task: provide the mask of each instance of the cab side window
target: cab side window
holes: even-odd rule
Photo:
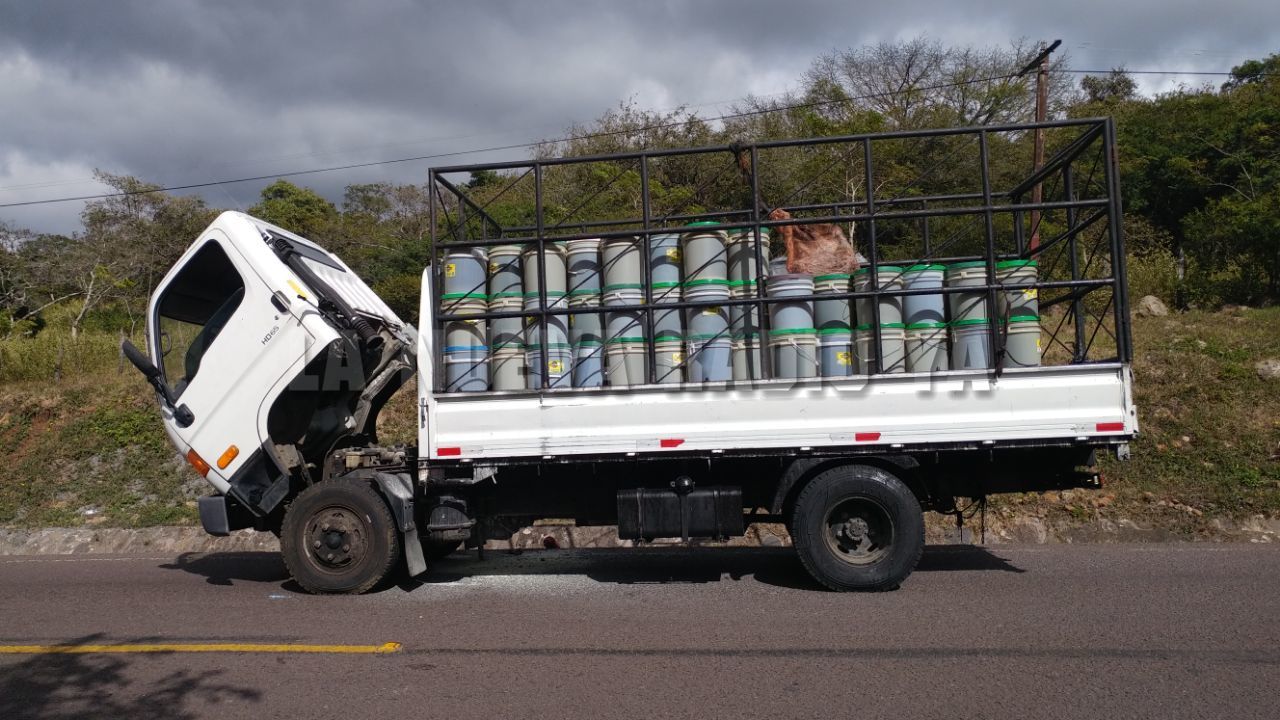
[[[242,278],[218,242],[209,241],[192,257],[165,290],[157,306],[157,321],[164,379],[176,395],[180,395],[201,369],[201,361],[239,306],[245,293],[245,286]]]

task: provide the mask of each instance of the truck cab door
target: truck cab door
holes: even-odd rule
[[[263,496],[279,478],[276,464],[263,447],[262,412],[295,374],[301,372],[314,339],[301,321],[293,315],[288,300],[268,287],[224,231],[215,224],[192,246],[153,295],[149,317],[152,356],[175,400],[175,408],[186,406],[193,419],[182,423],[172,410],[163,409],[167,432],[196,468],[221,492],[230,492],[250,508],[272,505]]]

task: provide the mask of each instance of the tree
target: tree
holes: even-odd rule
[[[1113,69],[1110,73],[1104,76],[1087,75],[1081,81],[1081,88],[1085,95],[1085,101],[1089,103],[1102,103],[1125,102],[1134,100],[1137,95],[1137,84],[1123,69]]]
[[[323,244],[337,235],[339,215],[337,208],[330,202],[310,188],[300,187],[282,178],[264,188],[260,194],[260,202],[249,209],[249,214],[315,241]]]

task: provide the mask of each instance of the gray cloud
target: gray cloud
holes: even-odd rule
[[[930,0],[881,6],[844,1],[796,2],[660,0],[646,3],[518,2],[435,3],[388,0],[381,2],[83,2],[0,0],[0,203],[94,192],[99,187],[86,181],[95,167],[171,184],[509,144],[556,136],[569,123],[586,122],[628,97],[660,110],[687,103],[707,115],[723,110],[722,101],[785,90],[822,51],[925,33],[952,44],[1004,44],[1012,39],[1061,37],[1075,67],[1216,70],[1276,51],[1280,9],[1262,0],[1177,5],[1165,2],[1038,4],[955,3]],[[301,178],[335,200],[349,182],[421,182],[427,163],[410,163]],[[69,231],[75,227],[79,205],[69,204],[0,209],[0,218],[40,230]],[[244,183],[206,192],[213,205],[252,205],[262,183]],[[1149,77],[1142,87],[1153,92],[1198,79]],[[522,156],[520,150],[445,160],[449,163]]]

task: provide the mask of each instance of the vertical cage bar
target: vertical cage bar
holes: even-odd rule
[[[1085,324],[1082,299],[1077,288],[1073,288],[1072,313],[1074,321],[1074,331],[1075,345],[1072,362],[1076,364],[1085,361]],[[1070,258],[1071,280],[1076,281],[1081,280],[1077,236],[1076,232],[1078,216],[1075,207],[1068,207],[1066,213],[1069,237],[1067,242]],[[1073,202],[1075,198],[1073,173],[1071,163],[1065,163],[1062,173],[1064,192],[1068,201]]]
[[[1000,314],[997,309],[997,300],[995,264],[996,249],[995,244],[995,228],[990,179],[988,135],[986,130],[980,130],[979,135],[981,178],[984,204],[985,242],[985,257],[987,269],[987,278],[988,322],[990,330],[989,350],[992,368],[998,371],[1004,352],[1004,344],[1000,326]]]
[[[757,275],[755,288],[756,302],[743,308],[752,307],[756,308],[758,335],[755,345],[758,347],[762,366],[759,370],[762,379],[774,378],[772,354],[769,342],[772,332],[772,324],[770,319],[769,304],[766,300],[766,280],[768,272],[763,260],[763,249],[761,245],[761,209],[758,166],[759,154],[757,146],[753,144],[750,148],[752,205],[751,217],[755,242],[756,270]],[[752,344],[746,343],[748,361],[750,359]],[[749,321],[744,321],[745,327],[750,327]]]
[[[639,158],[641,169],[642,201],[642,226],[640,267],[644,309],[642,311],[645,332],[646,373],[649,384],[655,384],[657,380],[656,371],[656,341],[653,318],[651,271],[651,238],[650,234],[651,224],[651,204],[649,195],[648,154],[644,153]]]
[[[1127,288],[1124,281],[1127,276],[1127,259],[1124,252],[1123,233],[1123,218],[1118,176],[1118,158],[1114,122],[1110,117],[1104,121],[1104,143],[1109,219],[1110,244],[1112,259],[1111,268],[1114,298],[1113,306],[1115,323],[1118,359],[1123,362],[1132,362],[1131,334]]]
[[[864,154],[864,173],[865,177],[868,247],[869,268],[868,272],[869,288],[872,292],[869,305],[872,310],[872,349],[868,354],[871,360],[870,374],[878,374],[883,370],[882,357],[883,348],[881,334],[880,292],[878,278],[878,255],[876,225],[875,221],[873,155],[871,141],[868,137],[862,141]]]
[[[536,233],[535,252],[537,260],[537,272],[539,284],[538,293],[539,308],[536,316],[540,331],[539,361],[541,365],[538,374],[540,380],[539,393],[545,393],[550,387],[549,366],[549,337],[547,320],[549,308],[547,302],[545,257],[546,241],[544,234],[543,186],[542,163],[534,163],[535,200],[535,217]]]

